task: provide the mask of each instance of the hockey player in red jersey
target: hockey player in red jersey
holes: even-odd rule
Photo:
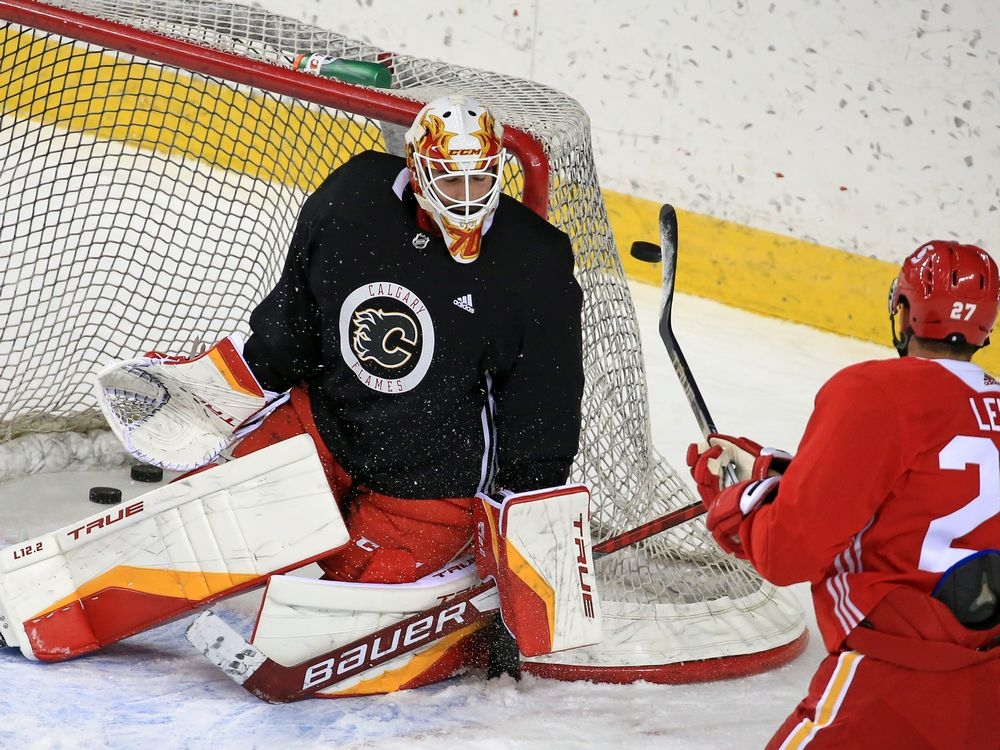
[[[940,750],[984,750],[1000,748],[1000,383],[970,361],[976,351],[987,344],[997,316],[1000,282],[996,262],[981,248],[945,241],[926,242],[905,260],[890,292],[890,319],[899,359],[866,362],[845,368],[821,387],[795,459],[744,438],[719,435],[689,449],[688,462],[707,510],[707,526],[723,549],[750,562],[764,577],[778,585],[810,582],[818,625],[829,653],[817,670],[807,695],[770,741],[767,748],[936,748]],[[723,488],[720,467],[736,462],[740,482]]]

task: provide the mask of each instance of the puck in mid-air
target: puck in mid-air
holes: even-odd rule
[[[91,502],[106,505],[110,505],[120,503],[122,499],[122,493],[119,488],[111,487],[103,487],[99,486],[90,488],[89,493],[89,498]]]
[[[638,240],[633,242],[629,253],[635,258],[642,261],[654,263],[662,261],[662,251],[660,246],[650,242]]]
[[[136,464],[131,466],[130,473],[131,480],[150,483],[160,482],[163,478],[163,471],[160,467],[147,464]]]

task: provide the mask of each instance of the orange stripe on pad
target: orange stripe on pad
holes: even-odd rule
[[[507,541],[505,551],[508,568],[539,598],[545,608],[547,617],[549,644],[551,644],[555,631],[555,596],[554,589],[520,553],[511,543]]]
[[[209,349],[206,353],[233,389],[254,396],[260,396],[261,392],[259,385],[247,366],[244,360],[229,338],[225,338]]]
[[[209,598],[221,592],[261,577],[256,573],[241,573],[190,571],[146,568],[129,566],[119,566],[85,583],[72,594],[54,603],[34,616],[38,618],[67,606],[76,601],[98,596],[103,592],[113,589],[122,589],[136,593],[198,602]]]

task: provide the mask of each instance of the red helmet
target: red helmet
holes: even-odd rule
[[[933,240],[922,245],[904,261],[898,277],[892,283],[889,295],[889,308],[894,344],[901,353],[905,353],[911,336],[933,340],[968,343],[977,346],[985,346],[996,319],[1000,302],[1000,275],[997,265],[987,252],[976,246],[941,240]],[[895,330],[895,317],[904,301],[909,309],[901,321],[898,339]]]

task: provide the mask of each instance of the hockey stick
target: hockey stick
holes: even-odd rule
[[[704,437],[718,431],[672,328],[671,316],[678,256],[678,230],[676,212],[671,204],[663,204],[659,212],[660,246],[644,241],[634,241],[630,252],[633,257],[646,262],[662,262],[662,297],[659,321],[659,334],[695,418]],[[605,542],[618,545],[604,551],[611,552],[666,530],[705,513],[708,509],[698,500],[662,516]],[[730,464],[724,468],[724,481],[727,486],[737,482],[734,466]]]
[[[294,665],[286,666],[271,659],[211,611],[204,611],[186,630],[186,639],[233,681],[262,700],[273,704],[297,701],[485,619],[499,609],[499,597],[494,582],[484,582],[451,597],[435,607],[419,612],[353,641]],[[593,546],[594,556],[607,554],[630,544],[634,529]]]
[[[601,546],[601,553],[608,554],[629,546],[706,513],[706,507],[698,501],[682,507],[609,539],[594,547],[596,553]]]
[[[674,295],[678,256],[678,227],[675,209],[669,204],[663,204],[659,213],[660,247],[646,241],[635,241],[631,248],[631,256],[646,262],[662,262],[662,295],[659,322],[659,333],[670,360],[696,420],[704,436],[717,432],[716,426],[675,335],[672,328],[671,314]]]
[[[670,204],[665,204],[661,207],[659,218],[662,252],[664,256],[662,279],[663,299],[659,323],[660,336],[704,438],[718,431],[672,329],[671,312],[673,302],[679,243],[676,212]],[[738,482],[733,463],[723,469],[725,485],[730,486]]]
[[[672,328],[671,312],[674,295],[678,256],[678,229],[676,213],[672,205],[664,204],[660,209],[659,220],[662,252],[664,256],[662,271],[662,293],[663,297],[659,322],[659,334],[697,422],[704,436],[717,432],[716,426],[675,335]]]

